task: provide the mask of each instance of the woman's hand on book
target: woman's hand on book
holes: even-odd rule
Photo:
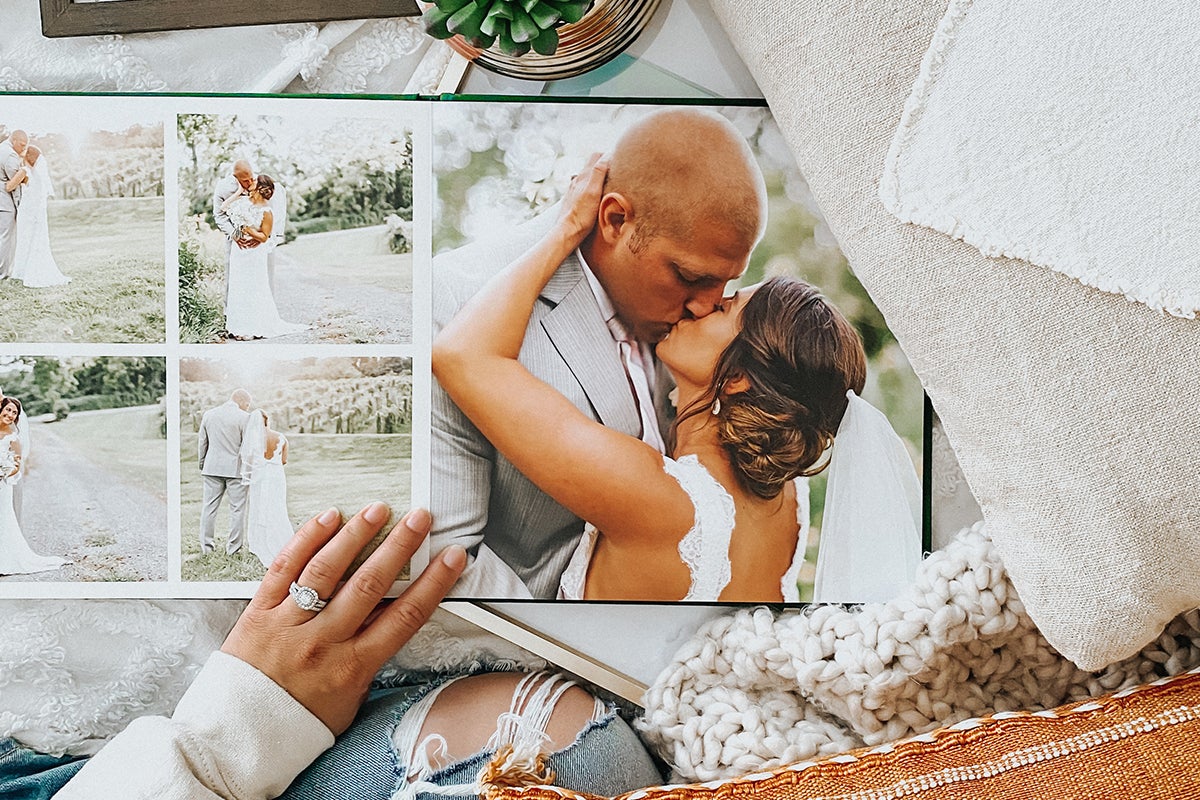
[[[431,559],[429,566],[393,601],[380,603],[430,530],[431,520],[427,511],[417,509],[404,516],[377,548],[339,587],[339,582],[353,561],[389,520],[390,510],[382,503],[373,503],[342,526],[338,510],[331,509],[305,523],[273,561],[260,587],[220,649],[258,668],[318,717],[336,735],[345,730],[355,716],[379,667],[417,632],[455,582],[466,564],[466,553],[458,546],[449,547]],[[315,590],[316,597],[328,603],[319,610],[307,610],[303,587]],[[290,589],[294,583],[300,587],[298,595]]]

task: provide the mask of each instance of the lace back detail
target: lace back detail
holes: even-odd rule
[[[695,509],[694,525],[681,540],[678,549],[681,559],[691,573],[691,586],[683,601],[711,602],[718,600],[720,594],[731,580],[732,572],[729,554],[729,546],[735,522],[735,506],[732,498],[724,488],[707,470],[693,454],[675,460],[664,457],[664,470],[675,479],[689,496]]]

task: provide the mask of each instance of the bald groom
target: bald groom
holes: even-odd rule
[[[690,108],[654,112],[628,127],[609,154],[609,168],[595,228],[578,250],[564,261],[541,294],[528,327],[519,359],[535,376],[555,387],[583,412],[605,425],[640,438],[662,451],[669,419],[664,410],[670,377],[657,368],[652,348],[680,319],[704,317],[721,303],[727,282],[742,275],[767,217],[764,179],[745,140],[725,117],[706,110]],[[432,481],[433,553],[454,542],[467,548],[473,560],[454,591],[460,596],[553,598],[585,523],[536,487],[488,443],[436,384],[433,395]],[[485,281],[536,243],[558,213],[553,208],[501,240],[478,241],[435,258],[434,324],[439,330]]]

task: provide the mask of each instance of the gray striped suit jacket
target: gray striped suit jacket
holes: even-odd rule
[[[433,389],[431,508],[434,524],[430,547],[433,552],[457,542],[476,555],[481,543],[516,572],[534,598],[555,598],[560,578],[583,531],[583,521],[542,492],[491,446],[435,382]],[[565,260],[541,294],[531,317],[519,359],[537,377],[555,387],[585,414],[607,426],[634,436],[640,435],[640,421],[617,346],[608,329],[576,255]],[[476,242],[434,258],[434,328],[438,331],[489,278],[534,245],[558,215],[555,207],[516,229],[505,241]],[[497,597],[516,593],[495,594],[488,579],[475,576],[467,595]],[[499,396],[505,387],[494,387]]]

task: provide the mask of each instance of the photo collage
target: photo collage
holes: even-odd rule
[[[909,578],[927,542],[926,405],[920,385],[879,313],[848,268],[769,112],[761,103],[664,105],[453,100],[29,95],[11,97],[0,119],[0,565],[0,597],[249,597],[282,546],[305,521],[333,505],[347,518],[376,499],[387,502],[397,520],[413,505],[431,509],[435,528],[404,577],[415,575],[445,545],[462,544],[472,559],[454,594],[471,599],[669,602],[861,602]],[[870,515],[880,532],[850,538]]]

